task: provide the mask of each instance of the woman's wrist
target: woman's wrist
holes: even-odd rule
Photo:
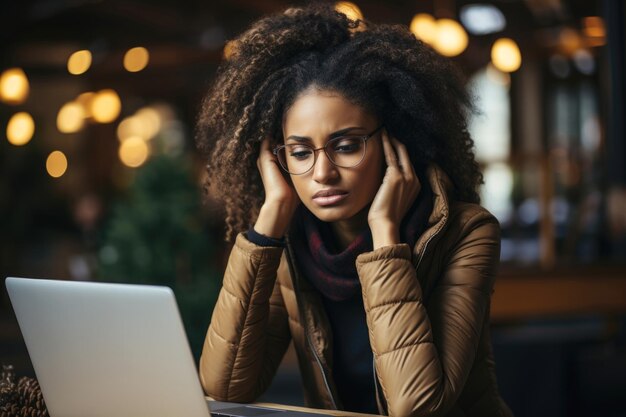
[[[284,204],[265,202],[261,208],[256,222],[253,229],[258,233],[271,238],[278,239],[283,238],[293,214],[293,210],[286,208]]]
[[[382,224],[378,223],[370,226],[371,234],[372,232],[373,249],[377,249],[382,247],[396,244],[400,243],[399,232],[399,228],[395,225],[390,222]]]

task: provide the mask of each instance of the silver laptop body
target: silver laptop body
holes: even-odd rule
[[[162,417],[182,416],[206,417],[210,415],[172,290],[166,287],[7,278],[6,285],[14,309],[49,412],[52,417]]]

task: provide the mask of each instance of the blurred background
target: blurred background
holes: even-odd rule
[[[200,103],[220,62],[228,57],[231,40],[259,16],[304,2],[281,0],[186,1],[162,0],[44,0],[1,3],[0,17],[0,277],[9,276],[161,284],[174,288],[194,354],[198,358],[230,247],[224,240],[224,214],[215,200],[203,191],[204,160],[194,148],[193,130]],[[626,233],[625,44],[626,5],[622,0],[390,0],[335,3],[340,11],[375,22],[401,24],[460,66],[482,112],[471,119],[471,130],[485,178],[482,203],[498,217],[503,231],[501,266],[492,303],[492,334],[501,393],[517,416],[626,416]],[[3,284],[0,293],[0,363],[14,365],[18,375],[35,375]],[[291,349],[264,400],[294,404],[303,402],[295,356]]]

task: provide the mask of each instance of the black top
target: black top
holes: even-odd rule
[[[378,414],[375,390],[373,364],[373,355],[369,341],[368,330],[361,292],[346,301],[333,301],[325,297],[322,297],[331,326],[333,335],[333,376],[336,383],[338,394],[343,405],[344,410],[372,414]]]

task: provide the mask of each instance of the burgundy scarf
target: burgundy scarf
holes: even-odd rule
[[[324,296],[334,301],[342,301],[350,298],[360,291],[360,283],[356,268],[356,257],[362,253],[371,251],[373,247],[370,228],[366,227],[346,249],[341,251],[337,248],[330,224],[319,220],[301,204],[296,213],[291,238],[300,271]],[[426,182],[422,182],[422,188],[417,198],[403,219],[400,230],[402,242],[408,244],[412,248],[425,229],[432,209],[432,194]]]

